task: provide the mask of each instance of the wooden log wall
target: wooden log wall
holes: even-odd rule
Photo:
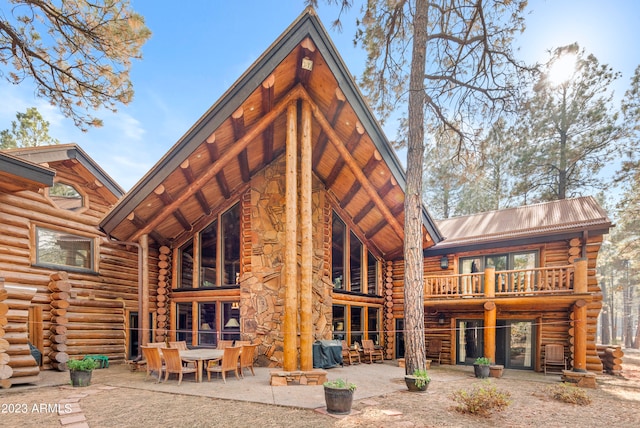
[[[159,250],[158,263],[158,277],[156,295],[156,320],[157,326],[155,334],[155,342],[161,342],[165,341],[169,333],[169,303],[171,288],[171,272],[172,268],[171,257],[172,252],[170,248],[166,246],[161,246]]]
[[[58,208],[43,192],[23,191],[10,193],[0,192],[0,277],[4,277],[7,283],[14,285],[34,287],[37,291],[31,303],[42,315],[39,341],[33,341],[43,354],[43,368],[48,369],[59,366],[67,351],[64,336],[71,328],[72,320],[65,325],[68,331],[64,333],[64,320],[67,308],[63,308],[66,297],[63,293],[68,293],[74,298],[84,298],[116,300],[129,311],[138,311],[138,252],[136,246],[124,245],[110,241],[98,228],[99,221],[116,201],[116,197],[108,198],[104,195],[104,187],[97,188],[82,175],[76,172],[78,165],[73,162],[57,162],[50,165],[56,172],[56,176],[79,189],[87,202],[86,207],[76,212]],[[34,231],[36,225],[72,234],[94,237],[97,266],[97,272],[88,273],[68,271],[66,280],[54,280],[62,290],[50,290],[51,274],[55,274],[62,268],[50,269],[34,265],[35,255]],[[158,250],[150,247],[149,278],[151,284],[158,280]],[[156,310],[156,286],[150,292],[150,310]],[[120,355],[126,352],[123,341],[122,349],[107,354]],[[117,328],[121,333],[126,327],[124,321]],[[60,282],[68,280],[68,286]]]
[[[126,353],[125,310],[124,302],[112,299],[82,298],[71,298],[68,302],[67,317],[69,321],[66,336],[66,352],[69,359],[81,359],[86,355],[106,355],[110,361],[124,362]]]
[[[6,316],[7,321],[4,328],[4,337],[0,342],[0,350],[5,347],[4,352],[9,356],[4,370],[0,370],[0,379],[9,381],[11,385],[37,382],[39,378],[40,370],[36,361],[31,352],[28,335],[29,309],[32,300],[36,293],[36,289],[32,287],[16,286],[5,284],[6,298],[3,303],[9,307]],[[0,385],[6,388],[6,382]]]
[[[616,375],[622,375],[622,361],[624,354],[622,350],[621,346],[607,345],[596,345],[597,353],[603,364],[604,372],[609,374]]]
[[[383,264],[384,272],[384,283],[383,285],[385,301],[383,309],[383,327],[384,335],[385,357],[387,359],[393,359],[395,352],[395,341],[396,337],[394,313],[393,264],[392,262],[386,262]]]
[[[8,296],[8,293],[5,288],[4,282],[4,278],[0,278],[0,387],[5,388],[9,388],[11,385],[10,378],[13,372],[12,368],[9,364],[10,360],[10,356],[7,352],[9,348],[9,343],[5,338],[7,322],[7,314],[9,309],[6,300]]]
[[[51,280],[48,287],[51,292],[50,311],[50,324],[49,347],[50,351],[48,355],[50,361],[51,367],[60,371],[68,370],[66,364],[69,359],[66,342],[67,342],[67,326],[69,321],[67,315],[67,311],[69,304],[71,285],[69,281],[67,272],[63,271],[51,274]]]

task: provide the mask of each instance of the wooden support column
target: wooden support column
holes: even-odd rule
[[[142,255],[142,284],[141,309],[139,316],[140,323],[139,324],[142,331],[142,340],[140,345],[146,345],[150,340],[149,308],[149,258],[148,235],[144,234],[139,237],[140,250]]]
[[[303,101],[302,108],[301,163],[300,205],[301,241],[301,272],[300,307],[300,368],[304,371],[309,371],[313,369],[313,327],[312,304],[313,247],[312,236],[312,153],[312,117],[309,102]]]
[[[573,371],[580,372],[586,372],[587,337],[587,304],[585,300],[578,300],[574,305],[574,341],[573,348],[574,352],[573,359],[574,362],[573,367]]]
[[[297,369],[297,271],[297,112],[296,103],[292,102],[287,106],[286,127],[286,152],[285,181],[286,185],[285,194],[285,242],[284,275],[285,297],[283,334],[284,338],[283,351],[283,370],[288,371],[293,371]]]
[[[484,296],[487,298],[495,298],[495,267],[487,267],[484,271]]]
[[[574,262],[574,271],[575,269],[574,278],[574,293],[580,294],[581,293],[588,293],[587,274],[587,268],[588,264],[587,259],[576,259]]]
[[[485,302],[484,307],[484,356],[488,358],[495,365],[495,355],[496,333],[496,306],[494,302]]]

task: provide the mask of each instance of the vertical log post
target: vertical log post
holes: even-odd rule
[[[142,293],[141,310],[139,315],[140,319],[140,324],[142,331],[142,338],[141,345],[143,346],[147,344],[150,340],[149,306],[149,258],[148,235],[144,234],[139,237],[140,250],[142,255]]]
[[[488,358],[491,362],[495,364],[495,355],[496,333],[496,314],[497,312],[495,302],[486,302],[484,305],[484,356]]]
[[[585,300],[578,300],[574,305],[574,344],[573,348],[574,352],[573,359],[574,360],[573,371],[578,372],[586,372],[587,337],[587,304]]]
[[[484,296],[487,298],[495,298],[495,267],[487,267],[484,271]]]
[[[583,258],[574,260],[574,293],[579,294],[588,292],[587,275],[587,259],[581,259]]]
[[[296,341],[297,333],[297,110],[295,102],[291,102],[287,108],[286,138],[285,195],[285,253],[284,268],[285,296],[284,319],[283,370],[288,371],[294,371],[297,367],[296,355],[297,351]]]
[[[311,170],[312,154],[311,140],[312,136],[311,111],[309,102],[303,101],[302,108],[301,168],[301,195],[300,199],[301,247],[301,279],[300,302],[300,368],[304,371],[309,371],[313,369],[313,339],[312,294],[312,266],[313,262],[312,231],[313,222],[312,217],[312,175]]]

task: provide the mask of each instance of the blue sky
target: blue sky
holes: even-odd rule
[[[134,101],[127,106],[119,106],[118,113],[100,112],[105,126],[82,133],[45,100],[35,98],[33,86],[27,81],[17,87],[0,80],[0,130],[9,128],[17,113],[35,105],[50,123],[50,134],[64,143],[77,143],[110,175],[126,190],[132,187],[304,10],[304,0],[254,0],[248,1],[198,0],[169,1],[165,0],[131,0],[134,9],[143,15],[153,34],[143,49],[144,59],[134,62],[131,76],[135,91]],[[576,42],[599,59],[623,74],[616,87],[616,95],[622,95],[634,70],[640,63],[640,3],[635,0],[530,0],[526,18],[527,30],[518,39],[521,58],[528,61],[546,61],[548,49]],[[364,53],[353,46],[354,24],[358,8],[342,17],[345,27],[341,34],[330,27],[338,11],[320,2],[318,13],[329,34],[352,74],[360,76],[364,65]],[[395,137],[395,123],[389,123],[384,128],[390,138]],[[0,8],[6,9],[6,1],[0,1]]]

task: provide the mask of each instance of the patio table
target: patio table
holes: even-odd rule
[[[224,350],[220,349],[198,348],[200,349],[196,349],[180,350],[180,355],[181,359],[188,361],[197,361],[196,382],[202,382],[203,374],[203,367],[204,361],[218,359],[222,358],[224,354]]]

